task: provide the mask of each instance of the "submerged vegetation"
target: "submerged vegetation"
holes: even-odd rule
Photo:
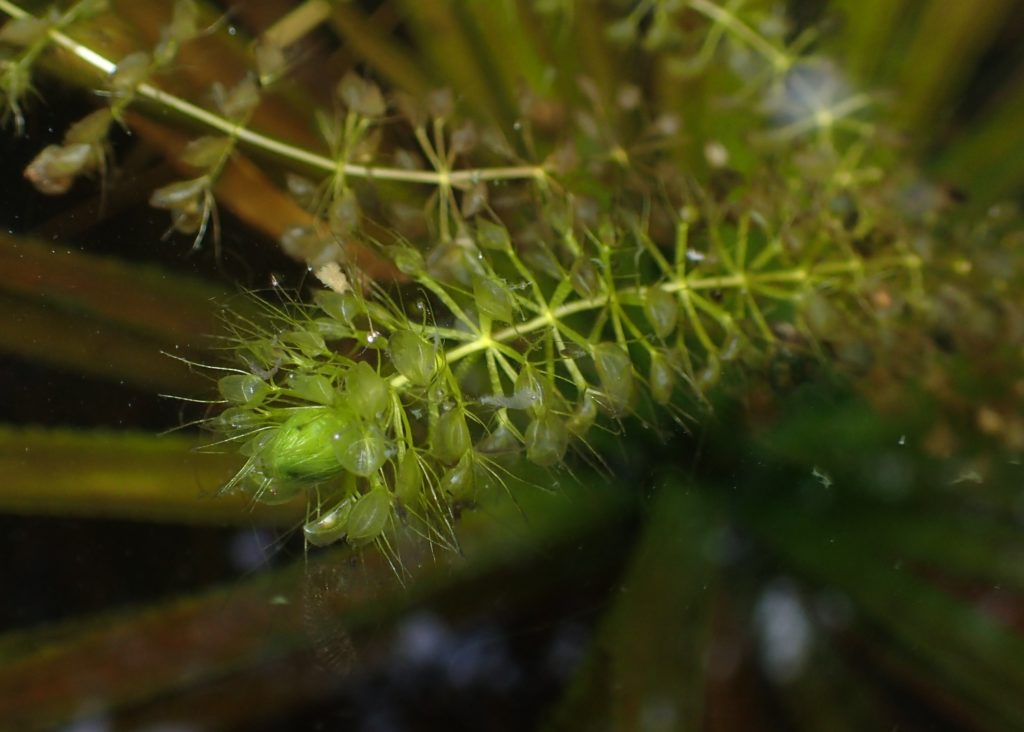
[[[1024,151],[1024,110],[1012,98],[1017,11],[1010,2],[963,2],[949,19],[940,0],[830,4],[680,0],[625,2],[267,2],[224,9],[195,1],[28,3],[0,0],[0,93],[7,133],[33,149],[22,176],[41,195],[93,195],[92,216],[115,219],[146,199],[174,251],[248,286],[273,282],[272,292],[217,300],[181,274],[158,286],[142,271],[82,258],[71,292],[45,295],[115,325],[132,348],[167,353],[190,372],[95,364],[55,343],[40,356],[15,333],[3,345],[22,357],[172,392],[201,407],[192,423],[215,435],[200,446],[224,497],[301,524],[303,545],[364,547],[415,587],[424,551],[472,557],[461,521],[475,512],[558,512],[536,495],[564,484],[639,479],[646,488],[626,500],[565,489],[590,507],[583,529],[643,524],[624,582],[641,600],[612,607],[550,724],[563,729],[613,687],[611,728],[673,729],[704,714],[706,690],[729,675],[707,641],[711,620],[735,627],[735,609],[713,613],[703,576],[736,575],[748,541],[767,547],[780,567],[842,593],[825,631],[846,637],[850,605],[863,615],[874,656],[913,679],[915,663],[935,666],[937,688],[955,691],[955,713],[971,727],[1024,723],[1013,701],[1024,687],[1020,634],[964,601],[945,569],[1012,585],[1018,625],[1024,578],[1003,552],[1021,552],[1010,476],[1024,446],[1024,225],[1018,213],[1024,168],[1000,161]],[[755,604],[763,674],[774,684],[793,683],[800,633],[771,645],[778,617],[809,619],[792,579],[776,579]],[[821,728],[873,728],[893,711],[866,691],[849,710],[827,709],[806,677],[782,695]],[[193,505],[194,485],[171,485],[185,507],[148,509],[138,493],[106,491],[107,515],[155,518],[210,513],[216,499]],[[88,89],[90,110],[39,143],[31,121],[56,88]],[[850,565],[867,533],[920,570],[905,581]],[[112,296],[154,291],[163,301],[138,317],[79,284],[103,276]],[[34,243],[10,238],[26,282],[55,272]],[[43,510],[78,512],[90,501],[60,487]],[[275,242],[293,265],[248,250],[238,233]],[[933,540],[952,524],[965,548],[960,554]],[[957,501],[968,492],[979,525],[961,525]],[[899,711],[909,728],[927,728],[928,713]],[[197,386],[193,372],[213,373],[219,395]],[[960,98],[978,106],[930,123]],[[556,521],[544,542],[576,535]],[[914,458],[890,454],[910,433]],[[222,475],[224,452],[237,457],[233,477]],[[719,484],[748,480],[736,497]],[[818,648],[829,670],[845,665]],[[729,544],[739,524],[751,537]],[[760,481],[787,489],[750,490]],[[908,602],[903,618],[886,608]]]

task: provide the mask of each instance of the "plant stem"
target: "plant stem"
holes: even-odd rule
[[[137,86],[136,93],[140,96],[174,111],[206,127],[237,138],[240,143],[281,157],[299,165],[333,174],[339,170],[338,164],[330,158],[246,128],[238,128],[235,123],[145,82]],[[497,167],[444,172],[411,170],[343,163],[341,168],[346,175],[361,178],[438,185],[463,185],[478,181],[523,179],[538,180],[546,177],[547,173],[543,166],[535,165]],[[57,29],[50,29],[47,34],[53,42],[102,74],[109,75],[115,71],[116,63]],[[0,0],[0,10],[13,18],[31,17],[30,13],[8,0]]]
[[[921,267],[923,261],[915,255],[907,255],[879,258],[868,263],[859,258],[824,263],[813,268],[804,267],[766,272],[754,272],[717,276],[685,276],[655,286],[669,293],[711,289],[744,288],[754,284],[787,282],[798,283],[812,282],[816,275],[832,275],[862,271],[870,265],[874,269],[883,270],[901,267],[915,271]],[[613,295],[608,292],[571,301],[545,311],[527,321],[490,333],[483,333],[474,339],[463,342],[444,354],[446,362],[452,364],[480,351],[491,348],[545,327],[553,327],[564,318],[578,313],[601,308],[609,304]],[[614,297],[628,302],[641,301],[649,288],[640,286],[615,289]],[[407,378],[397,373],[390,381],[392,388],[401,389],[408,384]]]

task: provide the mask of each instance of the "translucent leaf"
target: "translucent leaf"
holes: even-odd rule
[[[248,409],[243,409],[236,407],[229,407],[212,419],[209,423],[210,428],[217,432],[228,434],[249,432],[265,424],[263,416]]]
[[[255,436],[245,441],[239,449],[239,453],[246,457],[254,456],[259,454],[273,437],[275,432],[273,429],[262,429]],[[238,411],[253,414],[245,410],[237,410],[237,408],[232,408]]]
[[[309,261],[315,257],[318,252],[322,251],[324,245],[323,238],[311,227],[299,225],[293,225],[285,228],[278,239],[282,249],[288,256],[301,261]]]
[[[484,249],[500,251],[508,251],[511,247],[510,237],[508,231],[503,225],[485,219],[481,219],[476,222],[476,242],[479,247]]]
[[[675,297],[670,293],[659,287],[649,287],[645,294],[643,306],[645,315],[656,336],[660,338],[667,338],[675,329],[678,318],[678,304]]]
[[[42,193],[49,195],[59,195],[65,193],[72,185],[77,175],[88,167],[93,158],[93,148],[89,145],[79,144],[69,145],[48,145],[39,153],[25,169],[24,176]]]
[[[261,483],[251,492],[255,499],[261,504],[268,506],[278,506],[287,504],[293,501],[304,489],[303,483],[297,481],[267,478],[263,477]]]
[[[65,132],[64,142],[72,144],[85,144],[91,146],[101,142],[106,138],[113,116],[109,108],[102,108],[91,113],[75,123]]]
[[[29,46],[44,36],[49,29],[51,24],[48,20],[31,16],[8,20],[0,29],[0,43],[24,47]]]
[[[331,202],[328,215],[329,223],[332,233],[344,237],[350,236],[358,229],[361,218],[361,209],[353,189],[347,188]]]
[[[271,391],[271,387],[261,379],[253,374],[232,374],[218,379],[218,389],[223,398],[234,404],[252,407],[259,405]]]
[[[839,312],[831,302],[824,296],[818,293],[813,293],[806,298],[803,303],[803,312],[808,326],[814,335],[820,338],[833,338],[842,331],[842,318]]]
[[[488,190],[485,182],[481,181],[472,186],[464,192],[462,200],[461,211],[463,216],[467,218],[471,218],[483,210],[486,206],[488,202]]]
[[[365,306],[363,302],[358,296],[351,292],[339,293],[327,290],[322,290],[314,293],[314,301],[327,315],[351,327],[355,318],[365,312]]]
[[[596,401],[589,390],[583,394],[574,411],[567,423],[567,427],[573,434],[582,435],[586,433],[592,426],[596,420],[598,409]]]
[[[297,201],[301,205],[305,207],[309,207],[313,205],[316,199],[317,193],[317,186],[314,182],[307,178],[288,171],[285,176],[286,187],[289,192]]]
[[[477,453],[492,458],[512,457],[520,452],[520,443],[514,434],[503,424],[499,424],[496,428],[477,442],[475,449]]]
[[[713,387],[719,381],[721,374],[721,366],[720,361],[717,356],[713,354],[709,354],[704,368],[696,375],[695,382],[697,387],[700,391],[705,392]]]
[[[649,383],[652,398],[656,403],[664,405],[671,401],[677,380],[677,373],[667,358],[659,354],[653,357],[650,368]]]
[[[370,542],[379,537],[386,527],[391,514],[391,505],[389,493],[383,488],[378,487],[371,490],[356,501],[348,518],[348,529],[347,540],[351,545],[356,546]]]
[[[617,45],[625,46],[635,41],[637,33],[636,25],[632,17],[628,16],[608,24],[605,29],[606,37]]]
[[[298,349],[303,355],[309,358],[313,358],[324,355],[327,351],[326,345],[323,339],[319,334],[304,330],[292,331],[282,334],[280,337],[281,342]]]
[[[488,316],[493,320],[509,323],[513,321],[513,299],[511,294],[504,284],[492,278],[481,276],[476,276],[473,281],[474,299],[480,314]]]
[[[176,0],[171,21],[164,29],[164,34],[180,43],[193,38],[198,33],[198,10],[194,0]]]
[[[560,280],[564,278],[564,273],[557,259],[548,247],[541,244],[524,246],[517,252],[531,271],[538,274],[543,274],[555,280]]]
[[[443,463],[451,464],[457,461],[470,451],[472,445],[471,438],[465,415],[461,408],[454,408],[440,415],[436,423],[431,443],[431,452],[437,459]]]
[[[120,60],[117,64],[109,79],[110,90],[116,94],[131,94],[139,84],[145,81],[149,75],[152,61],[151,57],[146,52],[138,51],[129,54]]]
[[[406,92],[399,91],[392,96],[395,106],[400,114],[414,127],[421,127],[425,122],[427,113],[425,107],[418,98]]]
[[[346,376],[345,391],[346,403],[358,414],[365,418],[372,419],[388,408],[391,402],[390,388],[385,379],[378,374],[368,363],[361,361],[351,368]]]
[[[423,473],[418,459],[411,450],[406,452],[397,469],[394,486],[395,493],[400,502],[406,506],[413,506],[421,499],[423,480]]]
[[[478,135],[476,127],[472,121],[466,121],[453,131],[451,137],[451,148],[452,152],[458,155],[464,154],[471,151],[477,144],[478,140]]]
[[[539,409],[545,406],[544,400],[545,392],[543,383],[534,369],[526,365],[517,376],[514,388],[514,404],[509,406],[519,409]]]
[[[593,354],[595,365],[608,408],[614,416],[619,416],[628,411],[634,395],[634,379],[630,357],[623,347],[616,343],[604,342],[594,347]]]
[[[212,90],[215,103],[225,117],[231,120],[242,120],[249,116],[258,104],[260,99],[260,91],[258,83],[253,76],[247,75],[228,91],[219,81],[214,83]]]
[[[432,117],[442,119],[447,119],[451,117],[454,111],[454,97],[451,88],[443,88],[431,92],[427,95],[426,102],[426,109],[428,114]]]
[[[551,466],[561,462],[568,448],[569,432],[562,420],[549,413],[532,421],[525,432],[526,455],[528,460],[540,466]]]
[[[454,467],[450,469],[442,476],[439,487],[441,491],[449,495],[453,501],[457,502],[469,500],[473,495],[475,472],[471,454],[467,452]]]
[[[181,156],[182,161],[192,166],[203,169],[213,168],[230,150],[232,143],[230,138],[219,136],[204,136],[189,142]]]
[[[208,181],[205,177],[199,177],[194,179],[179,181],[166,185],[153,191],[149,199],[150,205],[156,208],[167,210],[184,209],[197,206],[199,198],[205,193]]]
[[[254,54],[260,83],[264,86],[271,84],[282,77],[287,69],[287,58],[281,47],[273,43],[261,42],[254,47]]]
[[[349,518],[355,502],[354,497],[348,497],[329,511],[303,526],[303,532],[307,541],[315,546],[327,546],[340,540],[348,532]]]
[[[318,374],[310,374],[292,373],[288,379],[289,390],[299,398],[316,404],[327,405],[334,403],[337,395],[337,391],[326,377]]]
[[[376,84],[350,71],[346,73],[339,83],[337,89],[338,95],[347,109],[366,117],[375,118],[383,116],[386,111],[386,105],[380,89]]]
[[[436,347],[411,331],[399,331],[391,336],[389,343],[389,351],[392,361],[399,373],[415,385],[422,386],[429,384],[433,378],[437,368]]]
[[[408,246],[396,246],[391,248],[389,252],[392,260],[398,270],[409,277],[418,277],[424,274],[426,267],[422,254],[419,251]]]
[[[363,477],[372,475],[381,468],[386,460],[390,446],[380,429],[374,424],[366,424],[356,419],[351,419],[348,425],[330,436],[338,461],[350,473]]]
[[[580,296],[585,298],[593,296],[600,292],[601,285],[600,276],[594,264],[588,259],[584,258],[580,258],[575,263],[570,273],[570,277],[573,288]]]

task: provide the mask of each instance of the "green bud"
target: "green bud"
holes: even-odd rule
[[[461,408],[454,408],[441,415],[436,422],[431,447],[432,454],[443,463],[450,464],[456,462],[469,451],[472,445],[471,438],[464,412]]]
[[[569,437],[569,432],[562,420],[549,413],[544,416],[533,420],[528,427],[525,434],[526,454],[528,460],[540,466],[553,466],[562,460],[568,447]]]
[[[336,437],[346,428],[346,420],[336,412],[323,407],[310,407],[296,411],[277,430],[273,439],[268,442],[262,454],[262,460],[267,477],[308,482],[315,482],[327,479],[341,472],[342,466],[335,448]]]
[[[415,386],[425,386],[432,380],[437,369],[437,358],[435,346],[411,331],[398,331],[391,336],[389,343],[389,352],[397,371]]]

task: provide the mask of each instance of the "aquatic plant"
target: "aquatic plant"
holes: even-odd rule
[[[273,238],[309,277],[297,293],[282,286],[224,306],[217,346],[178,359],[216,374],[218,394],[178,394],[211,403],[198,420],[216,436],[206,451],[237,453],[239,467],[219,488],[249,504],[306,506],[302,534],[309,544],[377,545],[394,568],[404,573],[399,538],[415,533],[434,546],[457,549],[462,510],[502,501],[594,469],[615,477],[621,459],[610,437],[645,455],[644,436],[713,430],[720,412],[746,401],[745,420],[763,419],[780,396],[836,373],[885,411],[921,386],[940,405],[927,448],[937,455],[954,451],[946,424],[972,420],[992,456],[1022,448],[1020,222],[1011,205],[995,201],[1019,194],[1019,170],[983,181],[971,200],[919,167],[929,160],[921,122],[941,97],[940,79],[922,60],[920,89],[901,101],[875,91],[869,55],[872,11],[847,7],[845,32],[785,12],[772,2],[484,3],[384,3],[372,14],[356,4],[309,1],[257,20],[254,8],[225,15],[192,0],[140,10],[89,0],[38,11],[2,0],[0,87],[11,135],[26,135],[33,115],[33,77],[92,90],[99,105],[36,150],[23,175],[42,194],[59,195],[90,186],[111,196],[132,183],[119,174],[126,130],[160,151],[171,164],[145,191],[149,205],[170,215],[164,238],[214,262],[258,260],[224,236],[223,209]],[[304,71],[324,26],[344,41],[344,55],[323,72]],[[999,13],[976,10],[961,39],[991,27]],[[996,141],[1018,116],[988,122]],[[942,173],[958,184],[955,145]],[[834,480],[805,457],[805,473]],[[981,350],[986,362],[963,362],[962,353]],[[982,395],[988,370],[1002,386]]]

